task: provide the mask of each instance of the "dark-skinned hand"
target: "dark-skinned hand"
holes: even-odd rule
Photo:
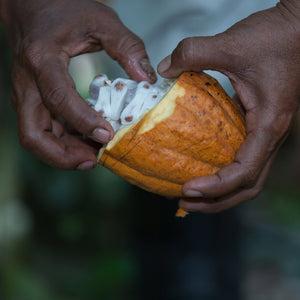
[[[22,145],[29,151],[51,166],[66,169],[90,169],[96,165],[96,155],[100,145],[90,142],[107,143],[113,136],[113,129],[105,120],[84,101],[76,91],[74,83],[68,72],[68,67],[70,58],[84,53],[104,50],[123,67],[129,76],[138,81],[146,80],[153,83],[156,79],[156,75],[150,64],[143,42],[123,25],[115,12],[110,8],[95,1],[81,0],[29,0],[25,1],[17,0],[0,0],[0,16],[13,50],[13,70],[12,74],[13,86],[12,100],[13,106],[17,113],[19,138]]]
[[[241,21],[226,31],[215,36],[205,37],[193,37],[182,40],[170,56],[166,57],[158,66],[158,71],[161,76],[169,78],[175,77],[184,71],[216,70],[226,75],[230,80],[245,110],[247,132],[246,139],[237,153],[233,163],[221,169],[214,175],[195,178],[184,184],[183,192],[186,197],[179,202],[180,207],[188,211],[200,211],[208,213],[218,212],[232,207],[244,201],[254,198],[260,193],[267,178],[273,160],[278,150],[288,135],[299,106],[300,88],[300,0],[282,0],[276,7],[256,13]]]

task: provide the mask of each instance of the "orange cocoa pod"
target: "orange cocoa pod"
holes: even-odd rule
[[[213,174],[223,167],[231,163],[234,159],[237,151],[244,140],[246,134],[245,119],[233,101],[214,78],[204,73],[184,72],[175,82],[159,103],[136,122],[119,130],[111,142],[100,149],[98,157],[99,163],[127,181],[148,191],[169,197],[182,197],[182,184],[193,178]]]

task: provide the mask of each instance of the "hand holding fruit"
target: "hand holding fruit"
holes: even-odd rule
[[[172,54],[163,60],[158,67],[159,74],[167,78],[176,77],[184,71],[199,71],[209,69],[219,71],[228,76],[246,111],[246,123],[247,135],[245,140],[238,152],[233,163],[219,170],[216,174],[192,179],[183,186],[183,193],[187,197],[181,200],[180,205],[183,209],[192,211],[217,212],[234,206],[239,203],[255,197],[260,193],[266,180],[272,163],[278,150],[288,135],[299,106],[300,86],[300,1],[294,0],[282,1],[275,7],[252,15],[238,23],[223,33],[209,37],[200,37],[188,38],[180,42]]]
[[[99,145],[95,147],[87,139],[83,139],[82,135],[87,136],[98,143],[107,143],[113,136],[113,130],[110,125],[81,98],[75,89],[74,83],[68,73],[68,66],[70,58],[83,53],[104,50],[123,67],[130,77],[138,81],[145,80],[153,82],[157,79],[150,64],[142,41],[122,24],[115,12],[108,7],[95,1],[77,0],[29,0],[25,2],[18,0],[1,0],[0,5],[0,17],[11,43],[14,61],[13,70],[13,86],[12,101],[18,117],[19,137],[21,143],[25,148],[50,165],[65,169],[88,169],[96,166],[96,156]]]

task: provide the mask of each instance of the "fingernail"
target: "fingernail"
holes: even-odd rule
[[[92,161],[88,161],[84,162],[78,165],[77,169],[80,170],[86,170],[93,169],[96,165],[96,163]]]
[[[183,193],[185,197],[203,197],[203,195],[200,191],[192,190],[186,190],[188,191],[184,191]]]
[[[158,68],[158,73],[163,73],[165,72],[170,68],[171,64],[171,57],[170,55],[168,56],[159,63]]]
[[[101,143],[108,143],[111,139],[112,137],[110,132],[104,129],[98,128],[93,131],[92,138]]]
[[[142,69],[147,75],[151,82],[155,82],[157,79],[155,72],[149,60],[150,59],[144,58],[140,60],[139,63]]]

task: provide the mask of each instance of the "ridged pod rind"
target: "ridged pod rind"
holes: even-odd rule
[[[195,177],[213,174],[233,161],[237,151],[244,140],[246,133],[245,120],[236,105],[215,79],[205,73],[185,72],[177,80],[173,86],[160,102],[138,122],[125,133],[117,143],[113,139],[99,155],[99,163],[127,181],[148,191],[169,197],[182,197],[182,185],[187,181]]]

